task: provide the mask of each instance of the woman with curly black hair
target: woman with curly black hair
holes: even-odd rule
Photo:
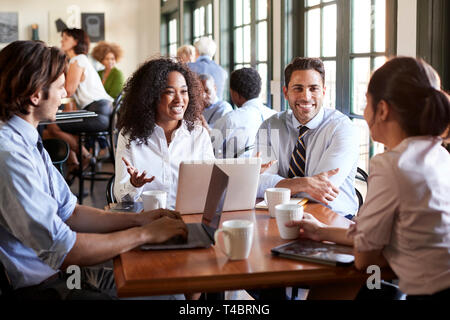
[[[168,58],[159,58],[148,61],[139,68],[128,81],[125,87],[124,100],[118,125],[120,132],[117,148],[116,159],[114,194],[119,201],[137,201],[144,190],[162,190],[168,192],[167,206],[173,208],[175,204],[180,161],[214,159],[214,154],[209,134],[201,125],[200,119],[201,109],[201,84],[197,78],[185,65]]]

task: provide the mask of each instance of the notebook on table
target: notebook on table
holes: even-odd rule
[[[214,232],[218,229],[225,199],[228,185],[229,178],[218,166],[214,165],[212,171],[201,223],[191,223],[187,224],[188,232],[188,239],[182,243],[176,243],[181,241],[168,240],[169,242],[161,244],[147,244],[140,247],[143,250],[156,250],[179,249],[202,248],[207,248],[214,244]]]
[[[352,247],[334,244],[301,239],[281,245],[271,249],[273,255],[302,261],[311,262],[334,266],[348,266],[353,264],[354,260],[353,251]]]

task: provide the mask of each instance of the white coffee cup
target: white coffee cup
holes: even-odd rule
[[[167,196],[167,192],[165,191],[153,190],[151,191],[146,191],[142,193],[143,207],[145,212],[146,211],[155,210],[160,208],[164,209],[166,208]]]
[[[291,221],[301,221],[303,217],[304,212],[303,210],[303,206],[296,204],[278,204],[275,208],[276,221],[280,235],[282,239],[295,239],[299,237],[299,227],[297,226],[292,227],[288,227],[284,224]]]
[[[214,236],[215,242],[228,257],[231,260],[238,260],[247,259],[250,253],[253,241],[254,225],[253,221],[245,220],[229,220],[222,223],[222,228],[217,230]],[[223,235],[224,248],[219,242],[219,234],[222,233]]]
[[[290,189],[286,188],[270,188],[265,190],[264,198],[268,208],[269,214],[272,218],[275,218],[275,206],[279,204],[282,204],[289,203],[291,195],[291,193]]]

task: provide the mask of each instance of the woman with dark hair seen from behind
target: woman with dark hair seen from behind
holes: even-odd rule
[[[118,124],[120,132],[117,148],[116,159],[114,194],[119,201],[137,201],[145,190],[162,190],[168,192],[167,208],[173,208],[175,204],[178,178],[178,169],[181,161],[194,160],[214,159],[213,149],[208,132],[201,125],[200,119],[201,109],[201,84],[195,75],[188,69],[186,65],[169,58],[159,58],[148,61],[137,70],[128,81],[124,90],[124,99]]]
[[[68,97],[73,97],[78,107],[85,110],[92,111],[97,113],[97,117],[86,119],[82,122],[60,124],[59,126],[54,124],[48,126],[46,132],[47,136],[60,138],[68,142],[71,149],[72,150],[68,161],[70,167],[69,171],[78,168],[80,159],[77,159],[76,154],[78,151],[78,140],[76,134],[80,132],[95,132],[108,130],[109,124],[109,117],[112,111],[112,103],[113,99],[107,94],[101,82],[99,75],[89,61],[87,55],[89,51],[90,40],[86,32],[80,29],[73,28],[62,30],[61,48],[70,59],[67,73],[65,86]],[[88,165],[91,155],[88,150],[83,147],[82,156],[83,169]]]
[[[367,106],[363,115],[369,126],[372,138],[386,146],[388,151],[372,158],[370,165],[370,173],[366,200],[352,226],[348,229],[331,228],[306,213],[304,220],[290,224],[300,226],[300,236],[318,241],[330,241],[354,246],[355,266],[362,270],[371,265],[385,266],[387,263],[398,276],[400,290],[407,294],[407,299],[435,299],[450,300],[450,179],[450,155],[442,146],[443,138],[448,140],[450,119],[450,97],[440,89],[440,78],[432,67],[423,61],[412,58],[402,57],[392,59],[374,73],[370,81],[367,94]]]
[[[119,94],[122,90],[124,83],[124,77],[122,71],[116,68],[116,64],[121,60],[123,53],[122,48],[118,45],[114,43],[109,43],[104,41],[100,41],[97,45],[92,52],[92,57],[102,64],[106,68],[98,72],[103,84],[106,91],[111,97],[115,99]]]

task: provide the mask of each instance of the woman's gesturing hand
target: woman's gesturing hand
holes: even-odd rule
[[[155,177],[154,176],[150,178],[146,178],[146,171],[144,171],[140,174],[138,170],[134,167],[123,157],[122,158],[122,159],[126,166],[128,172],[130,176],[130,182],[134,187],[139,188],[140,188],[146,184],[151,182],[153,181]]]

